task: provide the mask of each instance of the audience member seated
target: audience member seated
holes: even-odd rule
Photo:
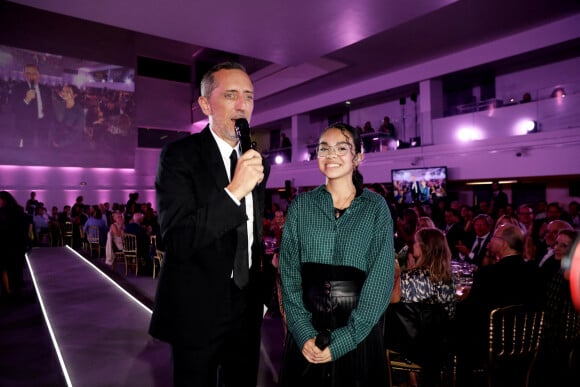
[[[269,226],[269,234],[275,238],[276,242],[276,246],[279,246],[281,241],[282,233],[285,222],[285,217],[283,211],[279,210],[274,212],[274,218],[270,221]]]
[[[487,248],[492,236],[491,232],[492,228],[493,220],[489,215],[480,214],[475,217],[473,221],[474,237],[469,238],[469,236],[464,234],[465,238],[457,245],[458,255],[459,260],[465,261],[474,264],[478,266],[482,266],[482,262],[487,250]]]
[[[538,223],[538,237],[540,241],[544,239],[548,224],[555,220],[562,220],[566,222],[570,223],[567,215],[562,209],[559,203],[555,202],[550,203],[545,205],[544,215]],[[538,216],[542,214],[538,212]]]
[[[520,227],[520,223],[516,217],[509,215],[505,214],[498,217],[495,225],[495,229],[502,226],[508,224],[514,225]]]
[[[107,237],[107,241],[105,250],[106,254],[106,264],[113,265],[115,256],[114,252],[118,252],[123,250],[123,243],[122,238],[124,231],[125,227],[124,222],[124,215],[119,211],[115,211],[112,215],[113,222],[110,226],[109,231]]]
[[[46,209],[42,206],[37,206],[33,219],[35,235],[35,240],[37,245],[43,244],[48,245],[47,241],[41,241],[40,238],[44,238],[44,236],[48,236],[49,228],[49,217],[46,213]]]
[[[390,138],[396,139],[397,138],[395,126],[391,123],[390,118],[389,116],[385,116],[381,125],[379,128],[378,132],[387,134]]]
[[[456,305],[455,290],[450,266],[451,254],[443,233],[435,228],[422,228],[415,233],[413,253],[417,260],[415,268],[402,272],[396,263],[395,282],[391,302],[385,314],[385,346],[400,353],[402,358],[415,362],[423,367],[423,384],[431,386],[435,384],[446,353],[449,349],[446,332],[451,330],[450,321],[454,318]]]
[[[107,225],[104,219],[100,209],[98,205],[93,205],[91,208],[91,212],[89,218],[85,223],[83,227],[84,234],[86,235],[88,231],[89,226],[94,226],[98,227],[99,231],[99,243],[104,247],[106,243],[107,233]]]
[[[459,377],[462,385],[469,386],[475,384],[469,380],[472,375],[471,370],[483,367],[487,352],[487,343],[490,312],[496,308],[509,305],[523,304],[532,307],[537,307],[540,295],[541,288],[538,284],[538,277],[537,268],[533,265],[524,261],[522,256],[524,239],[520,227],[512,225],[505,225],[495,229],[489,245],[491,251],[498,259],[497,263],[479,268],[475,273],[472,287],[466,298],[458,304],[457,313],[457,330],[458,338],[457,342]]]
[[[152,263],[150,252],[150,238],[149,234],[146,229],[143,225],[144,215],[139,212],[133,214],[131,222],[125,226],[125,233],[132,234],[137,237],[137,251],[138,255],[143,261],[146,265],[150,266]]]
[[[558,87],[554,89],[551,94],[551,98],[564,98],[566,95],[565,91],[563,87]]]
[[[531,93],[527,92],[525,93],[524,93],[521,100],[520,99],[520,103],[528,103],[532,101]]]
[[[565,277],[561,270],[555,270],[547,281],[542,305],[545,312],[543,333],[544,337],[538,361],[538,385],[568,386],[575,384],[568,366],[569,352],[573,344],[566,336],[566,325],[571,317],[577,315],[571,299],[570,288],[570,283]],[[567,229],[559,230],[554,249],[554,259],[560,264],[563,258],[569,255],[572,247],[578,236],[578,232]]]
[[[558,233],[562,230],[573,230],[572,226],[567,222],[560,220],[553,220],[547,226],[545,234],[544,243],[538,249],[542,255],[539,259],[538,264],[540,271],[542,280],[546,281],[554,272],[559,270],[560,264],[555,258],[554,254],[554,250],[557,240]]]
[[[533,207],[528,204],[523,204],[518,207],[517,216],[519,223],[521,229],[524,235],[533,235],[535,230],[534,223],[534,212]]]
[[[374,152],[378,150],[375,147],[373,141],[373,136],[370,134],[375,132],[374,128],[372,126],[370,121],[366,121],[363,127],[363,134],[362,138],[363,144],[363,149],[364,153]]]
[[[570,220],[571,223],[575,230],[580,231],[580,204],[576,201],[571,201],[569,204],[568,209],[568,213]]]

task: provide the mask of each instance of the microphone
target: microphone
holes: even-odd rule
[[[250,149],[255,149],[256,143],[251,141],[249,124],[245,118],[240,118],[235,121],[235,127],[236,133],[240,141],[241,147],[241,152],[244,153]]]
[[[331,338],[331,334],[329,330],[325,330],[319,333],[318,333],[315,339],[315,345],[321,350],[323,350],[330,345]]]

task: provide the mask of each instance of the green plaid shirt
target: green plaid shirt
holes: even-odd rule
[[[358,306],[352,311],[347,325],[332,332],[330,350],[334,361],[356,347],[367,336],[383,314],[389,302],[394,282],[394,263],[393,222],[386,202],[381,196],[366,189],[352,201],[351,205],[341,217],[335,219],[332,197],[323,185],[311,191],[298,195],[291,204],[284,227],[280,252],[280,267],[282,283],[283,306],[287,317],[288,329],[301,349],[308,339],[315,337],[317,333],[311,322],[311,313],[306,310],[303,302],[301,280],[301,264],[308,262],[355,267],[365,272],[367,276],[360,295]]]

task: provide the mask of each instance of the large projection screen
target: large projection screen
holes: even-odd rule
[[[136,72],[131,68],[5,46],[0,45],[0,165],[27,165],[130,168],[134,168],[134,155],[137,142],[137,130],[135,126],[134,80]]]

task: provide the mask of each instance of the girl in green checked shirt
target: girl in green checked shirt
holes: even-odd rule
[[[386,201],[380,195],[363,188],[362,176],[357,169],[363,157],[359,135],[351,126],[339,123],[330,126],[322,133],[317,147],[318,167],[327,180],[324,184],[309,192],[303,193],[294,199],[289,209],[282,237],[280,253],[283,305],[286,314],[288,331],[282,363],[280,386],[371,386],[388,385],[388,374],[381,331],[379,324],[390,298],[393,286],[394,268],[393,223]]]

